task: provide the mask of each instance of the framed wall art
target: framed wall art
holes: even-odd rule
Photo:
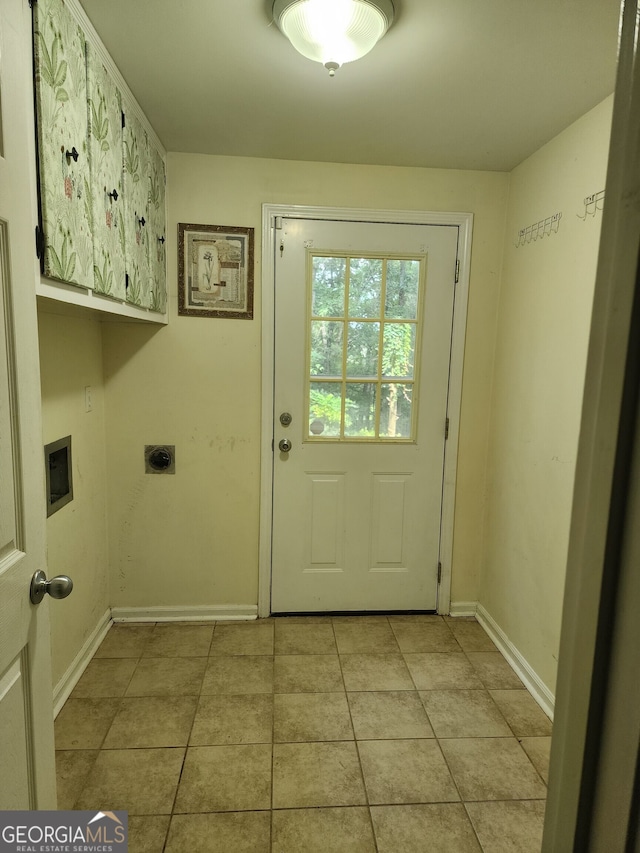
[[[244,319],[253,319],[254,259],[254,229],[246,227],[190,224],[178,223],[178,315]]]

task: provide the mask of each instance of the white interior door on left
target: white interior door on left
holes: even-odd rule
[[[35,165],[31,68],[31,14],[27,0],[1,0],[0,11],[0,567],[0,809],[56,809],[48,601],[34,607],[29,598],[30,579],[36,570],[45,569],[45,508],[35,283],[37,272],[34,241],[36,219]]]

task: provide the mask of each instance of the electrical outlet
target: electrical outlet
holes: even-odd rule
[[[91,386],[85,386],[85,412],[92,412],[92,390]]]

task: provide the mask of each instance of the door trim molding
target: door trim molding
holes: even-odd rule
[[[277,231],[273,226],[275,217],[363,222],[457,226],[459,230],[458,247],[459,274],[454,301],[447,415],[449,419],[449,436],[445,446],[440,542],[440,559],[442,570],[437,607],[439,613],[448,613],[450,604],[455,497],[464,351],[468,298],[473,214],[464,212],[378,210],[273,204],[265,203],[262,207],[262,382],[261,463],[258,616],[263,617],[270,615],[273,488],[273,450],[274,364],[275,252]]]

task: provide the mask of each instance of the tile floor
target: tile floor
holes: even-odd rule
[[[433,616],[378,616],[374,617],[287,617],[241,623],[114,625],[55,721],[60,808],[129,810],[130,853],[481,853],[540,853],[551,725],[477,622]]]

